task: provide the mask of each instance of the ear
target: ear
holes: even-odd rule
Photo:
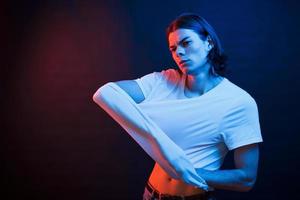
[[[207,50],[210,51],[214,46],[213,42],[210,36],[208,35],[205,42],[207,47]]]

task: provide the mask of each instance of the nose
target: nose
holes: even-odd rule
[[[176,48],[176,56],[179,57],[183,56],[185,52],[184,50],[185,49],[179,46]]]

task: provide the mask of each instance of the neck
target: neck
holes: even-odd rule
[[[217,75],[213,75],[210,73],[210,69],[212,66],[211,67],[208,63],[196,72],[190,73],[192,74],[187,73],[186,82],[186,87],[187,93],[189,93],[197,95],[201,95],[206,92],[208,91],[218,84],[221,79],[221,77]]]

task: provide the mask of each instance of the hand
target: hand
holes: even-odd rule
[[[178,157],[170,162],[172,166],[180,178],[181,179],[186,183],[202,189],[206,191],[209,190],[209,187],[203,178],[198,175],[195,169],[190,161],[184,157]]]

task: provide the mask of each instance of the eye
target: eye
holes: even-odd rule
[[[183,41],[182,44],[185,48],[186,47],[192,42],[190,41]]]

